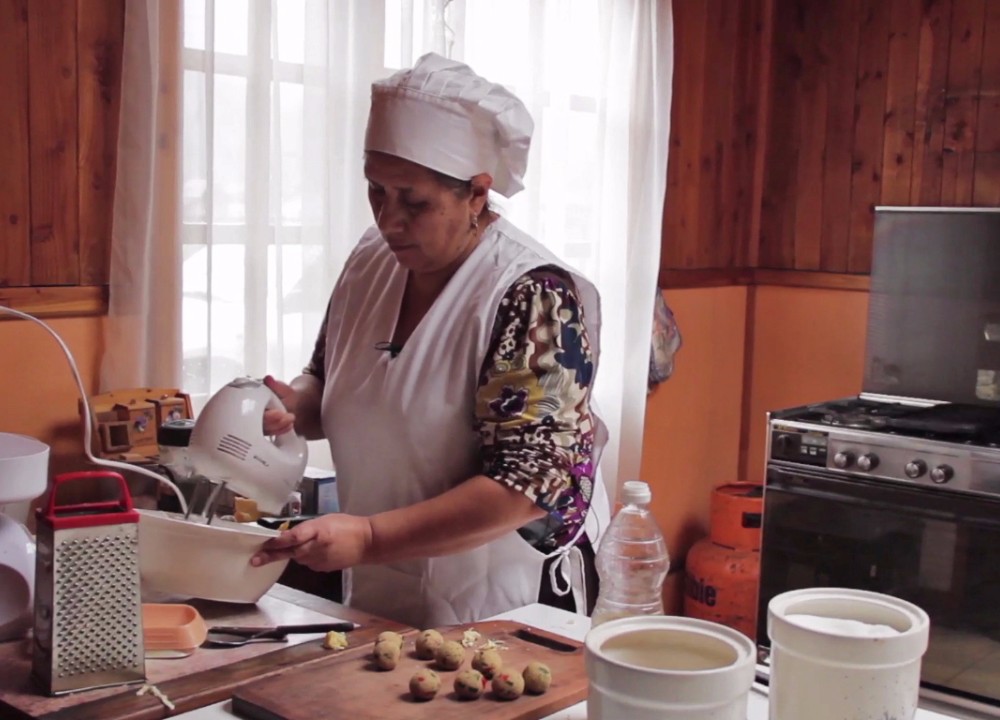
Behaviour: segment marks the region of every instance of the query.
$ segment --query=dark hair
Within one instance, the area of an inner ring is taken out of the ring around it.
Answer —
[[[430,168],[426,168],[440,185],[450,190],[458,197],[463,199],[469,196],[472,192],[472,184],[471,180],[462,180]],[[488,196],[479,217],[482,218],[495,211]]]

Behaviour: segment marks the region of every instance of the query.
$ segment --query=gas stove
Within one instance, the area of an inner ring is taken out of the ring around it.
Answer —
[[[842,587],[875,591],[907,600],[926,610],[931,620],[930,642],[921,667],[921,693],[1000,719],[1000,472],[1000,209],[876,208],[864,375],[860,395],[770,412],[763,514],[757,638],[762,659],[769,653],[768,604],[777,594],[807,587]]]
[[[771,412],[768,457],[772,461],[822,468],[840,475],[903,483],[932,490],[1000,496],[1000,408],[952,403],[925,403],[862,394],[858,396]]]

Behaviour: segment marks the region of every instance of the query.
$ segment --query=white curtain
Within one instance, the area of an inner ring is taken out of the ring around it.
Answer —
[[[525,191],[509,201],[495,198],[503,213],[597,283],[603,298],[603,352],[595,393],[613,437],[601,464],[612,485],[639,474],[646,382],[666,171],[672,53],[669,2],[652,0],[185,0],[184,103],[184,387],[200,400],[238,374],[294,376],[306,362],[331,289],[349,251],[371,219],[364,191],[362,146],[371,81],[408,65],[430,49],[468,63],[480,74],[507,85],[525,101],[536,122]],[[312,464],[323,448],[315,446]]]
[[[111,251],[109,314],[104,329],[104,351],[100,371],[101,391],[140,387],[178,387],[181,379],[181,255],[180,251],[181,213],[181,53],[182,16],[179,5],[171,0],[130,0],[125,6],[122,89]]]

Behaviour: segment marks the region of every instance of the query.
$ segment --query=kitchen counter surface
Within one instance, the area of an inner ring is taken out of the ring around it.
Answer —
[[[534,604],[491,618],[514,620],[539,627],[567,637],[582,641],[590,627],[590,618],[538,604]],[[969,712],[958,714],[953,710],[942,708],[931,703],[923,703],[914,720],[978,720],[987,716]],[[226,701],[176,716],[185,720],[232,720],[238,717],[231,710],[231,704]],[[768,720],[767,687],[755,684],[754,690],[750,693],[748,707],[748,720]],[[586,703],[582,702],[578,704],[549,716],[546,720],[587,720]]]
[[[181,703],[180,712],[169,716],[191,720],[235,720],[228,698],[238,685],[271,675],[285,667],[314,660],[324,651],[316,644],[301,645],[321,635],[290,636],[289,642],[275,646],[224,651],[229,664],[219,664],[224,656],[201,651],[183,660],[156,660],[147,662],[148,682],[158,684]],[[163,717],[166,709],[149,694],[141,698],[135,697],[136,689],[109,688],[60,698],[44,698],[21,688],[27,672],[26,660],[0,656],[0,717],[103,720],[110,717],[135,719]],[[398,625],[283,586],[276,586],[253,611],[264,616],[252,620],[270,623],[317,622],[335,617],[354,620],[362,624],[358,639],[367,643],[382,629],[403,629]],[[491,619],[519,621],[582,642],[590,626],[590,619],[535,603]],[[923,703],[914,720],[990,720],[984,715]],[[768,720],[767,686],[756,685],[749,696],[748,720]],[[208,604],[200,610],[211,624],[245,619],[232,615],[232,607],[216,607]],[[548,716],[548,720],[587,720],[586,703],[582,702]],[[1,644],[10,656],[13,645]]]

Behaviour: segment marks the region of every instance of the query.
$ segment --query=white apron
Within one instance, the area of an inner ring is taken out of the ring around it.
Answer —
[[[329,440],[336,471],[340,508],[344,513],[365,516],[413,504],[438,495],[482,471],[479,436],[473,430],[479,372],[487,354],[499,303],[510,286],[523,274],[542,265],[558,265],[573,275],[596,361],[599,351],[600,309],[593,285],[503,218],[491,223],[477,247],[456,272],[395,358],[375,347],[392,339],[407,276],[375,227],[368,229],[353,252],[333,292],[326,342],[326,376],[322,406],[323,430]],[[545,556],[513,531],[488,544],[456,554],[375,566],[360,566],[344,572],[344,599],[348,605],[419,628],[471,622],[537,601]],[[602,483],[596,482],[586,530],[591,537],[607,526],[608,502]],[[559,562],[563,585],[579,579],[581,569]],[[596,454],[606,441],[606,429],[594,411]]]

